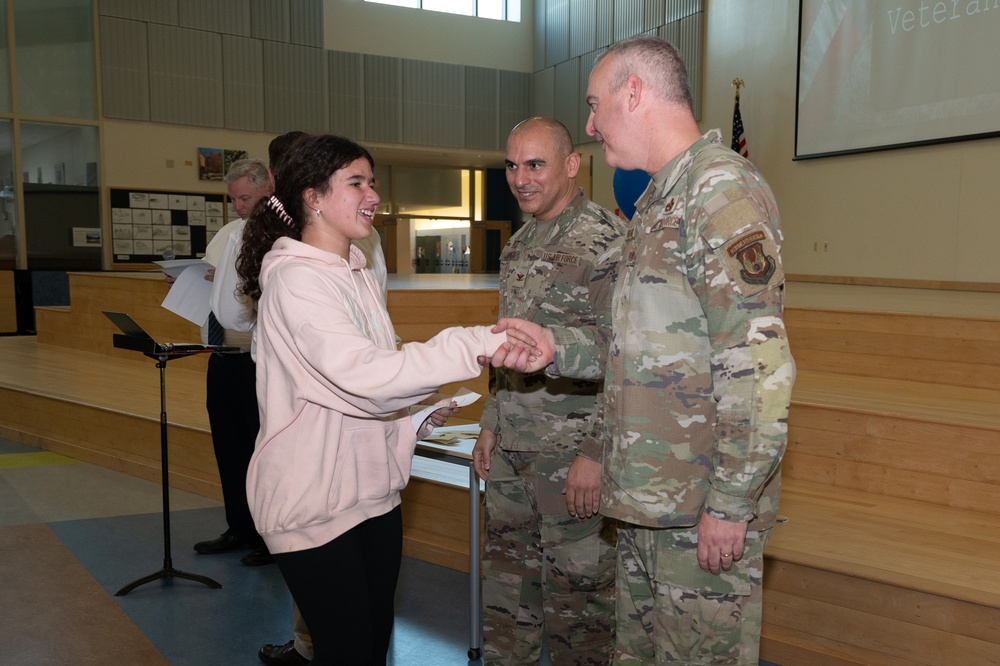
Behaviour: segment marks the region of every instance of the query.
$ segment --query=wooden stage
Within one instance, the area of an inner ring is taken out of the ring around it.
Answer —
[[[788,520],[776,527],[767,551],[762,658],[787,666],[867,664],[996,664],[1000,659],[1000,294],[794,283],[787,288],[786,321],[799,373],[793,395],[780,513]],[[135,353],[111,348],[112,327],[99,310],[125,310],[162,341],[197,341],[196,327],[159,307],[166,289],[158,273],[71,273],[71,307],[37,309],[37,337],[0,337],[0,435],[152,480],[159,480],[159,383],[154,362]],[[403,500],[407,554],[465,571],[468,559],[468,481],[466,468],[421,470],[419,466]],[[390,279],[389,309],[403,340],[423,340],[447,325],[490,323],[496,319],[496,276],[411,276]],[[166,371],[172,485],[221,500],[205,409],[204,358],[172,360]],[[478,421],[479,404],[463,409],[464,420]],[[486,372],[467,387],[485,394]]]

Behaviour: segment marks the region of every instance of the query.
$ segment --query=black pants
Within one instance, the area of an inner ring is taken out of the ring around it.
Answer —
[[[233,534],[243,537],[254,537],[257,533],[249,510],[246,488],[246,475],[260,425],[256,391],[255,365],[249,353],[237,354],[213,354],[209,360],[207,379],[207,406],[215,455],[219,471],[228,528]]]
[[[311,666],[385,666],[392,631],[394,611],[393,601],[401,563],[402,529],[401,511],[398,506],[388,513],[368,520],[323,546],[306,550],[273,555],[312,636],[314,653]]]

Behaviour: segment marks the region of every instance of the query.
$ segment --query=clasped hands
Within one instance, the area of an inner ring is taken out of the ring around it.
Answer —
[[[507,340],[490,357],[482,356],[478,358],[481,365],[491,365],[496,368],[508,368],[524,373],[538,372],[553,362],[555,341],[552,331],[535,323],[515,318],[501,318],[491,331],[495,333],[506,332]]]

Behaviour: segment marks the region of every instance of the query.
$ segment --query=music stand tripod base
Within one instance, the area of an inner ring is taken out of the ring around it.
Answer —
[[[137,351],[148,357],[157,361],[156,365],[159,370],[160,394],[161,479],[164,546],[163,569],[129,583],[116,592],[114,596],[123,596],[138,587],[155,580],[180,578],[198,582],[215,589],[222,588],[222,584],[208,577],[178,570],[172,567],[170,531],[169,480],[168,445],[165,382],[165,367],[169,360],[186,357],[198,353],[238,353],[239,348],[216,345],[202,345],[192,344],[178,345],[158,343],[126,314],[103,311],[124,333],[113,336],[114,347]]]
[[[165,400],[165,368],[168,360],[183,357],[191,354],[178,352],[168,353],[163,351],[146,355],[157,360],[160,378],[160,399],[161,403],[160,422],[161,446],[161,480],[163,511],[164,557],[163,569],[133,581],[120,589],[114,596],[124,596],[137,587],[155,580],[181,578],[198,582],[215,589],[222,588],[222,584],[208,577],[175,569],[172,565],[170,538],[170,519],[169,496],[167,423]]]

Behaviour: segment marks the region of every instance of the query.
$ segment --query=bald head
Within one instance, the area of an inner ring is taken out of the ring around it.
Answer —
[[[513,128],[508,139],[508,144],[516,134],[524,132],[542,132],[548,134],[548,141],[559,155],[567,156],[573,152],[573,145],[571,136],[564,124],[554,118],[546,117],[534,117],[523,121]]]
[[[574,151],[570,134],[563,124],[553,118],[537,117],[522,121],[509,134],[505,161],[507,181],[523,212],[533,215],[539,221],[547,221],[561,214],[578,192],[575,178],[580,166],[580,155]]]

